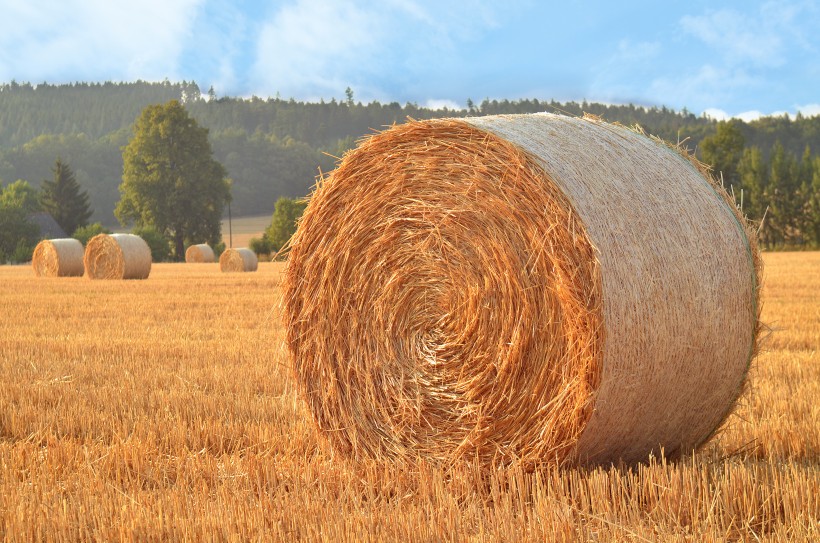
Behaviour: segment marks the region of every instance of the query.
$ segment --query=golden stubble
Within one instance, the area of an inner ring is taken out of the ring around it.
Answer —
[[[727,540],[810,541],[820,538],[820,362],[820,253],[766,254],[762,321],[771,327],[752,375],[749,391],[723,430],[698,453],[673,464],[654,458],[638,468],[525,470],[522,465],[491,473],[478,467],[438,468],[419,463],[401,464],[347,461],[323,450],[309,413],[297,395],[282,345],[279,288],[282,264],[262,262],[254,274],[221,274],[218,264],[156,264],[146,281],[91,281],[86,278],[36,278],[30,267],[0,267],[0,533],[6,540],[69,541],[87,540],[550,541],[723,541]]]

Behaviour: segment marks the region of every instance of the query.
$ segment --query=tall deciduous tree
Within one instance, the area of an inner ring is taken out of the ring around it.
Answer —
[[[18,207],[22,209],[27,213],[32,213],[42,209],[39,199],[38,193],[26,180],[18,180],[5,187],[0,193],[0,205],[8,207]]]
[[[28,215],[31,211],[31,188],[23,181],[18,181],[0,190],[0,265],[10,261],[14,262],[27,260],[39,238],[39,227],[35,224],[28,221]]]
[[[207,242],[214,245],[221,239],[221,218],[224,207],[231,197],[224,167],[213,158],[207,129],[199,126],[178,101],[172,100],[165,104],[146,107],[136,121],[133,136],[123,152],[123,178],[120,186],[121,198],[115,209],[115,214],[122,224],[133,220],[138,227],[150,226],[172,239],[176,259],[183,259],[185,244]]]
[[[53,171],[53,180],[43,180],[41,187],[40,203],[43,209],[51,214],[54,219],[67,234],[71,235],[78,227],[87,225],[92,212],[89,206],[89,197],[86,191],[80,191],[80,186],[68,164],[57,158]]]
[[[295,232],[296,228],[296,223],[303,213],[306,207],[306,202],[284,197],[280,197],[275,204],[275,208],[270,226],[266,230],[265,234],[270,243],[273,250],[278,251],[284,246]]]

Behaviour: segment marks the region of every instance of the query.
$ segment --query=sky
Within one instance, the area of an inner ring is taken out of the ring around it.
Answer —
[[[530,99],[663,106],[721,119],[735,117],[750,120],[763,115],[820,115],[820,0],[744,1],[583,0],[543,1],[513,0],[235,0],[0,0],[0,82],[58,83],[120,81],[195,81],[204,92],[212,85],[218,96],[291,98],[308,101],[343,99],[349,86],[356,101],[410,102],[429,107],[464,107],[468,99]]]

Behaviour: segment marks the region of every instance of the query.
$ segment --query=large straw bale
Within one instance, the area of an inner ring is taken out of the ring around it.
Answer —
[[[36,246],[32,256],[32,265],[36,276],[61,277],[82,276],[84,272],[83,258],[84,250],[82,243],[78,240],[71,238],[60,238],[62,239],[43,240]]]
[[[229,248],[222,252],[219,260],[221,272],[252,272],[257,270],[258,264],[258,257],[254,251],[248,248]]]
[[[523,463],[590,464],[642,461],[651,453],[673,456],[694,450],[724,421],[742,390],[755,347],[758,327],[759,252],[738,211],[698,164],[655,138],[596,120],[542,114],[410,122],[365,139],[315,191],[293,238],[283,287],[286,340],[298,385],[322,434],[333,449],[357,457],[408,459],[423,457],[441,464],[463,459],[490,464]]]
[[[188,247],[185,254],[186,263],[210,263],[215,262],[215,255],[213,249],[207,244],[196,244]]]
[[[146,242],[139,236],[131,234],[100,234],[90,239],[86,247],[84,257],[84,263],[88,277],[92,279],[144,279],[149,276],[152,263],[152,258],[150,249]]]

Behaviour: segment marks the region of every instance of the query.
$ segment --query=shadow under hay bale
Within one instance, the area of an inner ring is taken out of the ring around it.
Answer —
[[[425,458],[439,463],[477,459],[484,464],[529,463],[590,464],[644,461],[650,453],[674,455],[691,451],[708,438],[727,416],[742,390],[757,341],[759,253],[742,217],[719,186],[688,158],[653,138],[596,120],[542,114],[410,122],[363,140],[316,189],[293,238],[283,286],[286,341],[300,390],[324,438],[334,450],[356,457],[402,459]]]
[[[211,263],[215,262],[215,255],[213,249],[207,244],[198,244],[189,246],[185,254],[185,259],[186,263]]]
[[[257,270],[258,264],[258,259],[256,254],[249,248],[239,248],[235,249],[230,248],[223,251],[219,260],[221,272],[252,272]]]
[[[84,250],[82,243],[78,240],[71,238],[60,238],[62,239],[42,240],[36,246],[32,256],[32,266],[36,276],[57,277],[63,277],[82,276],[84,272],[83,262]]]
[[[100,234],[90,239],[86,247],[84,257],[84,262],[87,275],[92,279],[144,279],[148,277],[151,270],[152,260],[150,248],[141,237],[131,234]]]

